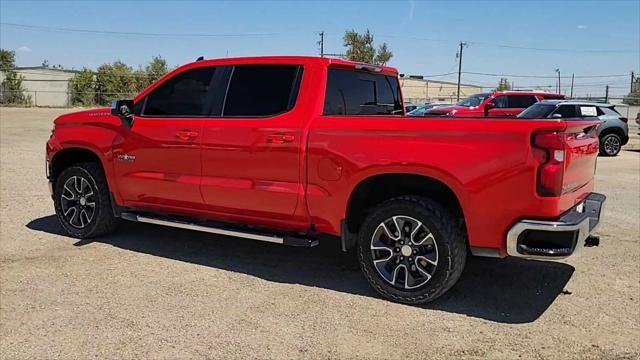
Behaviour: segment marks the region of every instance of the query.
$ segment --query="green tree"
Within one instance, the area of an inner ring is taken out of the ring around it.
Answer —
[[[169,68],[165,59],[159,55],[157,56],[153,56],[150,62],[146,65],[144,69],[139,69],[134,72],[134,76],[136,80],[136,84],[135,87],[137,92],[141,91],[150,85],[168,72]]]
[[[97,68],[96,79],[97,103],[101,105],[107,105],[114,99],[132,97],[136,91],[136,80],[132,68],[123,62],[118,60],[110,64],[104,64]]]
[[[95,104],[97,99],[95,95],[96,87],[96,82],[94,72],[87,68],[84,68],[75,74],[71,79],[69,85],[71,98],[70,99],[72,105],[76,105],[87,106]]]
[[[347,47],[346,56],[348,60],[374,64],[386,64],[391,59],[393,55],[386,43],[382,43],[377,50],[374,46],[374,40],[373,36],[367,28],[365,34],[360,34],[354,30],[346,31],[344,37],[343,35],[344,46]]]
[[[501,78],[498,85],[496,89],[496,91],[503,91],[512,90],[511,87],[511,86],[507,78]]]
[[[15,52],[10,50],[0,49],[0,72],[4,75],[1,83],[0,84],[0,103],[5,104],[12,104],[31,105],[31,97],[24,94],[25,90],[22,84],[24,77],[15,71]]]

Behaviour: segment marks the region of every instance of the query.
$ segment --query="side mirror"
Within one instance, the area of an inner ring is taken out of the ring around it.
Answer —
[[[484,105],[486,106],[484,107],[485,111],[487,111],[496,107],[496,105],[494,103],[490,102]]]
[[[558,113],[554,113],[552,116],[552,118],[562,118],[562,115]]]
[[[121,99],[119,100],[113,100],[111,104],[111,114],[119,117],[122,121],[123,125],[130,128],[133,124],[134,119],[133,116],[133,106],[134,108],[133,100],[127,100]]]

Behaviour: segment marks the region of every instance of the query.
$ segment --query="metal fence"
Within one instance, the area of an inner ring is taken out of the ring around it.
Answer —
[[[9,106],[42,107],[63,107],[90,106],[108,105],[114,99],[131,99],[137,94],[133,93],[115,93],[93,92],[76,92],[41,90],[36,90],[14,91],[0,90],[0,104]]]

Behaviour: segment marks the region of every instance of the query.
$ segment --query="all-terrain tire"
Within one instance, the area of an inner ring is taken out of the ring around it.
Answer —
[[[54,187],[54,206],[57,217],[64,230],[71,236],[82,239],[106,235],[113,232],[117,228],[120,219],[114,216],[109,188],[101,165],[93,162],[86,162],[72,165],[64,170],[57,178]],[[80,217],[73,218],[74,214],[79,209],[85,209],[85,214],[80,213]],[[82,196],[78,196],[81,191],[76,189],[82,189]],[[90,219],[87,213],[92,210]],[[77,181],[80,186],[73,186]],[[91,195],[86,196],[83,194],[89,194],[91,191]],[[81,197],[84,204],[80,203]],[[94,206],[90,207],[93,202]]]
[[[362,225],[358,235],[357,249],[358,259],[362,270],[366,278],[373,288],[386,298],[398,302],[410,304],[420,304],[429,302],[444,294],[457,282],[465,266],[467,253],[467,243],[463,222],[440,204],[428,198],[417,196],[404,196],[385,201],[371,210]],[[372,239],[382,222],[395,216],[411,218],[423,223],[433,236],[437,251],[437,264],[434,268],[432,275],[425,284],[415,288],[408,289],[385,280],[373,263]]]

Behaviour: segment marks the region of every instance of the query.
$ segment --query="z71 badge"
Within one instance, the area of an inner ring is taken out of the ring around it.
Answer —
[[[136,156],[127,154],[121,154],[123,155],[118,155],[117,158],[118,160],[130,162],[134,162],[136,158]]]

